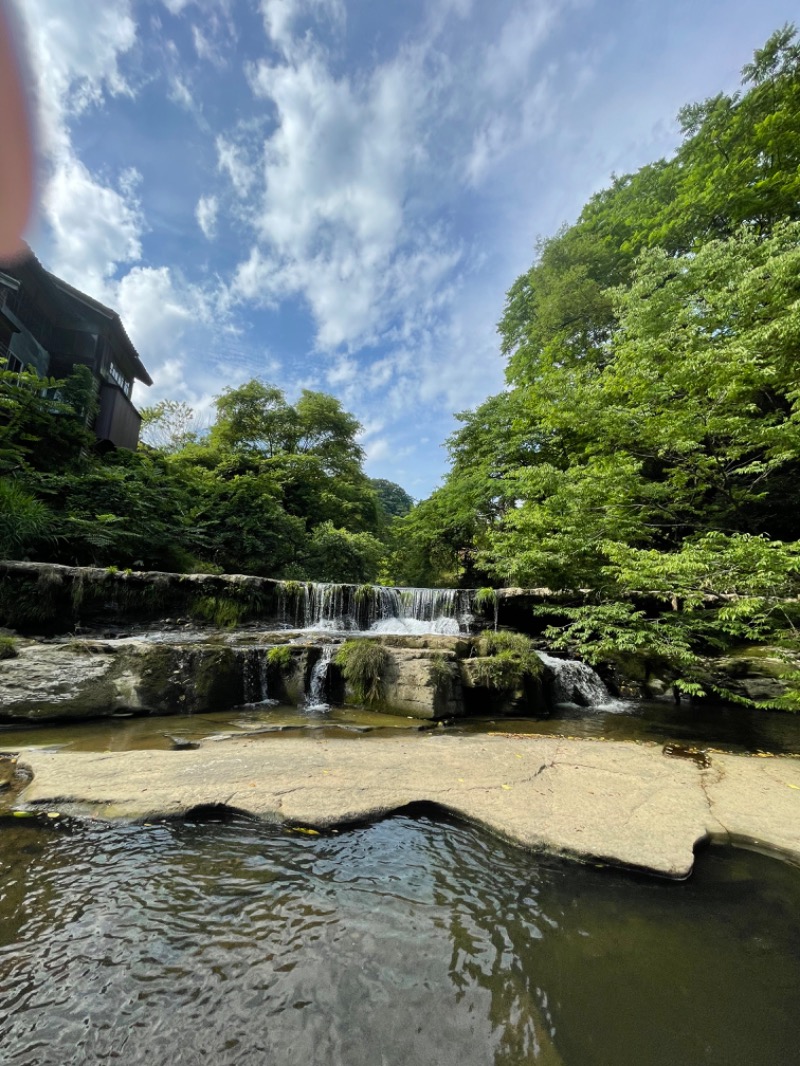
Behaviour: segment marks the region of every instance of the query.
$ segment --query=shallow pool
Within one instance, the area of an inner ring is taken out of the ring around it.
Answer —
[[[347,738],[419,733],[423,736],[433,729],[454,734],[502,731],[540,735],[563,735],[612,739],[696,744],[738,752],[766,751],[777,754],[800,754],[800,714],[719,705],[617,700],[605,707],[557,706],[549,717],[502,718],[482,717],[464,719],[445,725],[370,711],[360,707],[335,707],[310,711],[292,706],[257,704],[225,711],[191,715],[145,716],[120,715],[111,718],[57,723],[0,723],[0,752],[13,752],[29,746],[85,751],[169,749],[177,738],[188,742],[221,741],[230,736],[254,735],[268,738],[303,735]]]

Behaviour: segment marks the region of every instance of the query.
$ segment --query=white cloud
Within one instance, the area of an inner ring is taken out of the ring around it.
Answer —
[[[53,235],[54,249],[52,267],[67,280],[101,299],[105,298],[108,280],[116,269],[117,264],[136,261],[141,255],[142,216],[134,189],[123,181],[119,190],[96,181],[83,164],[72,155],[60,158],[44,191],[43,206]]]
[[[103,298],[107,279],[113,274],[117,263],[135,261],[140,255],[143,222],[137,196],[137,182],[129,171],[121,175],[116,186],[97,177],[75,156],[68,123],[77,115],[101,104],[105,94],[131,94],[130,88],[120,68],[120,60],[135,45],[136,31],[129,0],[76,0],[68,11],[45,0],[27,0],[19,9],[35,76],[34,95],[46,170],[41,204],[53,238],[53,267],[71,281]]]
[[[359,367],[357,361],[343,356],[338,359],[335,364],[326,371],[326,382],[333,387],[350,385],[355,382],[359,374]]]
[[[246,197],[249,193],[256,181],[256,172],[254,166],[247,160],[245,148],[219,134],[215,141],[219,171],[227,174],[235,190],[240,197]]]
[[[376,438],[367,442],[363,446],[365,454],[365,463],[372,464],[381,460],[391,454],[391,446],[390,441],[384,437],[382,438]]]
[[[169,77],[169,96],[171,100],[189,112],[194,112],[196,107],[195,101],[192,93],[189,87],[180,74],[175,73]]]
[[[383,331],[423,309],[431,291],[459,262],[461,250],[450,245],[441,232],[432,233],[429,221],[406,208],[425,159],[425,115],[431,108],[431,82],[426,76],[424,51],[408,48],[361,79],[335,77],[322,50],[309,44],[282,63],[261,62],[249,72],[254,93],[269,103],[277,119],[263,149],[264,190],[253,216],[259,240],[239,269],[232,293],[241,298],[282,299],[292,294],[304,297],[317,323],[317,343],[321,349],[353,348],[377,340]],[[236,181],[236,160],[228,141],[217,144],[221,163]],[[285,33],[290,22],[273,25],[273,33]]]
[[[191,284],[169,267],[135,266],[114,287],[112,304],[119,313],[128,332],[154,382],[153,388],[137,387],[134,402],[150,404],[164,398],[184,400],[199,410],[208,408],[212,396],[220,392],[220,370],[205,359],[210,344],[223,349],[225,341],[225,324],[219,325],[219,308],[214,290],[206,291]],[[226,382],[235,377],[229,365],[226,369]]]
[[[159,382],[155,394],[205,402],[220,379],[193,366],[188,354],[195,345],[204,353],[211,331],[224,332],[217,315],[224,312],[214,291],[207,292],[190,284],[167,267],[138,266],[142,257],[142,238],[147,228],[139,197],[142,177],[130,166],[116,177],[94,174],[79,157],[73,144],[71,126],[76,116],[101,107],[109,95],[133,94],[122,68],[123,58],[133,49],[137,38],[130,0],[72,0],[69,12],[47,0],[26,0],[19,8],[31,57],[44,170],[41,203],[49,237],[47,266],[76,286],[117,309],[150,374]],[[210,229],[216,208],[211,196],[205,205],[204,221]],[[147,403],[153,398],[139,388],[136,397]]]
[[[216,234],[219,205],[217,197],[213,195],[209,195],[200,197],[196,207],[196,217],[201,230],[207,239],[212,240]]]
[[[219,68],[224,67],[225,61],[217,45],[208,38],[197,25],[192,25],[192,33],[194,48],[199,58],[206,61]]]
[[[505,97],[510,94],[517,95],[530,82],[532,64],[535,56],[550,36],[563,5],[549,0],[536,0],[538,2],[521,4],[513,10],[505,22],[496,41],[491,43],[486,50],[481,79],[484,85],[497,97]]]
[[[342,28],[347,16],[343,0],[262,0],[260,5],[263,16],[266,33],[278,47],[288,54],[296,43],[294,33],[298,21],[304,17],[323,20],[330,26]]]

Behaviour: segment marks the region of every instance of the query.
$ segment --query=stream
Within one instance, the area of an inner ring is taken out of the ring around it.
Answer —
[[[678,884],[634,877],[609,869],[535,859],[477,829],[420,812],[326,836],[285,833],[247,820],[120,826],[4,818],[0,832],[0,1044],[4,1066],[92,1066],[97,1063],[152,1064],[405,1066],[539,1063],[543,1066],[773,1066],[797,1063],[796,991],[800,983],[800,881],[794,868],[760,855],[718,847],[703,852],[691,880]]]

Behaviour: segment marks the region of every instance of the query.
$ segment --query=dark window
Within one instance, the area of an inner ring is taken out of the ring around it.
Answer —
[[[113,362],[109,362],[108,371],[111,378],[123,391],[127,397],[130,395],[132,384],[129,380],[127,380],[117,366]]]
[[[7,363],[7,369],[12,372],[18,372],[22,371],[23,367],[22,361],[13,355],[9,355]]]

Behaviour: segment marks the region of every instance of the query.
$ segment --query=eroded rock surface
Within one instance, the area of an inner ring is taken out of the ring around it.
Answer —
[[[656,746],[500,735],[359,741],[278,739],[233,741],[192,751],[107,753],[24,753],[19,761],[35,775],[21,797],[25,804],[93,813],[99,817],[144,819],[182,815],[199,806],[224,805],[272,820],[323,829],[384,815],[414,802],[435,803],[528,848],[622,864],[673,877],[685,877],[691,870],[695,845],[706,838],[748,840],[779,849],[800,862],[800,761],[788,758],[768,759],[713,755],[707,771],[689,761],[666,758]]]

